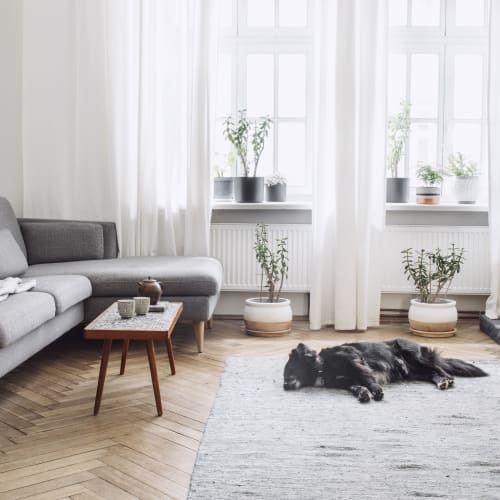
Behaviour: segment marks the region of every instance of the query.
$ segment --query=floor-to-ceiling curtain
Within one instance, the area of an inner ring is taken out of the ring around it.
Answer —
[[[210,216],[210,165],[214,109],[217,26],[217,0],[25,0],[24,5],[23,92],[23,152],[25,216],[111,219],[117,221],[122,253],[126,255],[175,254],[207,254]]]
[[[339,330],[363,330],[370,326],[378,325],[380,306],[380,274],[382,259],[379,249],[384,223],[384,204],[385,198],[384,177],[386,91],[386,5],[384,0],[323,0],[318,3],[316,57],[317,76],[313,212],[313,261],[310,312],[310,325],[314,330],[331,323]]]
[[[500,4],[499,0],[493,0],[490,5],[489,46],[489,73],[488,106],[489,153],[488,157],[489,171],[489,220],[491,277],[490,281],[491,293],[486,303],[486,315],[492,319],[500,319]]]

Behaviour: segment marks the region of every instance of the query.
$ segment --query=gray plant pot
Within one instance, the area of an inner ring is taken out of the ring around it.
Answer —
[[[243,203],[260,203],[264,201],[264,177],[234,177],[234,197],[236,202]]]
[[[287,187],[286,184],[276,184],[274,185],[269,185],[265,187],[266,195],[266,201],[273,202],[286,202],[286,191]]]
[[[409,178],[405,177],[392,177],[386,179],[386,202],[391,203],[408,203],[409,199]]]
[[[440,203],[441,186],[420,186],[416,188],[416,202],[419,204],[427,204],[432,205]]]
[[[234,196],[233,177],[215,177],[214,180],[214,199],[219,200],[232,200]]]

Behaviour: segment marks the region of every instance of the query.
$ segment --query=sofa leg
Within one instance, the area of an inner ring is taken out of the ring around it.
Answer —
[[[193,321],[193,324],[196,342],[199,354],[203,352],[204,344],[204,332],[205,322],[203,321]]]
[[[207,329],[212,329],[213,325],[213,320],[211,317],[206,323]]]

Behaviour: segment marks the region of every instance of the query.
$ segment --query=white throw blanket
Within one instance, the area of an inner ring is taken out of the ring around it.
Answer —
[[[31,289],[36,286],[36,279],[29,279],[24,281],[20,278],[9,277],[2,280],[0,280],[0,302],[7,299],[10,294],[15,294],[25,292]]]

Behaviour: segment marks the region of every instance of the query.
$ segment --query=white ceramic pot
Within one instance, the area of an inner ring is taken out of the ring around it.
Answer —
[[[280,336],[288,334],[291,330],[292,320],[292,311],[289,299],[280,298],[278,302],[269,303],[266,298],[261,300],[259,297],[245,300],[244,315],[245,326],[247,335],[270,337]]]
[[[425,303],[421,302],[417,299],[412,299],[408,314],[411,332],[418,336],[429,337],[450,337],[455,334],[458,315],[455,301],[450,299],[439,299],[434,303]]]
[[[460,204],[472,204],[476,203],[478,197],[479,189],[479,176],[475,175],[476,176],[461,176],[455,177],[453,188],[456,201]]]

